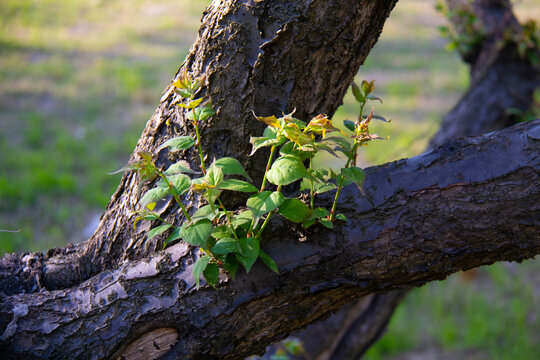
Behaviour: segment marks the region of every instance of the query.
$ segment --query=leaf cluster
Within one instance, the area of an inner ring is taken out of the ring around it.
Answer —
[[[224,271],[234,278],[240,266],[248,273],[258,258],[273,271],[279,273],[275,261],[261,249],[261,237],[272,216],[277,214],[295,223],[300,223],[307,228],[318,222],[328,228],[332,228],[335,220],[347,220],[343,214],[336,214],[336,206],[342,186],[353,183],[361,187],[365,177],[363,170],[356,166],[357,147],[377,137],[369,133],[369,122],[376,117],[372,111],[368,116],[362,116],[363,107],[368,100],[381,100],[371,94],[375,83],[363,81],[360,87],[353,83],[353,93],[361,105],[358,122],[346,122],[346,132],[335,127],[327,116],[319,115],[307,122],[293,117],[295,112],[281,116],[255,117],[267,125],[262,137],[251,137],[252,150],[251,155],[264,148],[270,148],[266,170],[260,187],[253,185],[252,180],[238,160],[228,157],[217,159],[207,166],[199,135],[199,125],[216,114],[212,106],[201,97],[196,98],[204,79],[193,79],[185,72],[174,84],[175,90],[184,100],[176,105],[188,112],[186,116],[195,128],[196,138],[185,135],[169,139],[157,149],[175,152],[195,148],[200,157],[200,171],[192,170],[187,162],[180,160],[166,169],[160,169],[154,164],[151,153],[139,153],[140,159],[129,164],[121,170],[138,170],[141,185],[156,182],[140,199],[136,222],[141,220],[158,221],[162,224],[148,231],[148,239],[169,232],[165,244],[180,239],[200,249],[198,258],[193,267],[193,273],[198,287],[201,275],[211,287],[218,285],[220,272]],[[167,198],[174,198],[186,220],[180,227],[167,221],[154,211],[157,202]],[[347,165],[338,173],[324,169],[314,169],[311,161],[320,150],[337,157],[340,153],[348,157]],[[219,198],[224,191],[234,191],[250,194],[244,207],[230,212]],[[299,197],[288,197],[283,194],[282,187],[298,181],[309,183],[309,205]],[[199,194],[207,203],[190,215],[182,200],[188,192]],[[334,202],[330,210],[314,206],[315,195],[336,190]]]

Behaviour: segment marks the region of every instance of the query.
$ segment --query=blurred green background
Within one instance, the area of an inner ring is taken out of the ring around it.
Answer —
[[[0,253],[41,250],[87,239],[92,234],[98,219],[119,181],[121,175],[106,175],[126,163],[146,122],[159,102],[161,94],[182,62],[196,36],[202,11],[209,1],[120,0],[0,0],[0,229],[22,230],[17,233],[0,232]],[[412,291],[398,309],[385,336],[365,357],[372,359],[534,359],[540,351],[540,262],[533,260],[521,264],[503,263],[480,269],[471,276],[457,275]],[[381,163],[421,153],[442,117],[454,104],[468,84],[468,69],[455,54],[444,50],[446,42],[435,28],[446,20],[434,10],[435,1],[407,0],[398,4],[387,24],[380,40],[356,79],[376,79],[376,94],[383,98],[385,104],[375,104],[377,112],[392,120],[392,124],[376,123],[375,132],[391,139],[377,142],[365,149],[364,165]],[[521,19],[540,19],[540,0],[526,0],[515,3]],[[335,119],[355,118],[356,108],[349,93]]]

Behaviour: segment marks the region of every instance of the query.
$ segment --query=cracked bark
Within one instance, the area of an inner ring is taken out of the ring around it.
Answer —
[[[429,281],[442,279],[453,272],[504,260],[522,260],[540,254],[540,120],[484,136],[455,140],[428,154],[367,169],[364,198],[354,186],[345,188],[341,209],[352,220],[337,226],[333,232],[319,226],[306,232],[307,241],[299,242],[287,224],[275,220],[265,235],[265,250],[276,259],[281,273],[273,275],[259,262],[250,274],[241,274],[233,281],[223,278],[216,291],[208,286],[195,290],[192,274],[193,258],[189,246],[179,243],[146,259],[130,262],[114,270],[105,271],[74,288],[32,294],[2,295],[0,313],[2,337],[0,349],[8,358],[68,358],[72,359],[113,358],[120,356],[132,341],[149,332],[164,328],[176,330],[178,340],[163,358],[218,359],[237,359],[264,351],[265,346],[336,310],[353,299],[368,294],[421,285]]]

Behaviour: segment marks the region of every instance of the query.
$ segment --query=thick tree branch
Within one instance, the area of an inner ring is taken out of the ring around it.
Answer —
[[[540,120],[484,136],[453,141],[431,153],[368,169],[363,197],[355,187],[347,187],[340,207],[350,220],[331,231],[318,226],[304,234],[308,240],[298,243],[298,235],[286,231],[288,225],[276,221],[264,236],[268,241],[265,250],[276,259],[281,272],[278,277],[259,263],[250,274],[241,274],[233,281],[223,279],[217,290],[207,287],[196,290],[191,272],[193,260],[187,245],[180,243],[146,260],[134,261],[116,270],[106,271],[75,288],[24,295],[4,296],[0,305],[1,333],[0,351],[14,358],[113,358],[122,354],[130,342],[158,328],[174,329],[179,340],[171,340],[172,350],[164,358],[219,359],[237,359],[264,350],[265,346],[326,315],[359,296],[422,284],[445,277],[453,272],[504,260],[522,260],[540,254]]]

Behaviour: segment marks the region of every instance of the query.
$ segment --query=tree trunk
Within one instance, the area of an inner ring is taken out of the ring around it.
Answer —
[[[424,284],[429,281],[441,279],[454,272],[503,260],[522,260],[540,254],[540,120],[484,136],[453,141],[431,153],[368,169],[363,197],[353,185],[345,189],[341,210],[351,220],[331,230],[319,227],[299,234],[307,239],[298,243],[299,233],[290,231],[290,225],[275,221],[265,235],[267,252],[277,260],[281,275],[273,274],[260,263],[248,274],[241,274],[233,281],[223,278],[217,290],[207,286],[196,290],[192,274],[193,258],[188,245],[179,243],[147,259],[130,262],[115,270],[105,271],[75,288],[31,294],[3,296],[0,314],[2,335],[1,352],[16,358],[88,358],[90,349],[92,358],[114,358],[133,350],[127,346],[141,336],[153,336],[157,332],[169,334],[168,342],[155,345],[161,348],[173,347],[167,358],[214,359],[238,359],[264,350],[265,346],[336,310],[353,299],[368,294]]]
[[[195,76],[204,74],[207,80],[202,92],[211,100],[217,110],[212,122],[202,129],[204,145],[210,154],[215,157],[232,156],[244,163],[252,177],[261,179],[265,163],[258,156],[247,160],[250,151],[249,136],[262,134],[262,123],[255,120],[252,113],[266,116],[296,110],[295,116],[306,119],[321,113],[331,115],[335,112],[359,67],[375,43],[396,0],[387,0],[368,2],[348,1],[251,1],[229,0],[213,2],[204,12],[198,38],[178,72],[187,71]],[[142,258],[162,248],[162,238],[145,241],[149,223],[133,229],[133,212],[140,196],[137,190],[135,173],[126,173],[100,221],[98,228],[89,241],[63,250],[55,249],[44,255],[39,253],[4,259],[0,265],[0,291],[7,293],[31,292],[71,287],[106,269],[112,269],[126,261]],[[170,85],[165,92],[157,109],[147,125],[132,156],[143,150],[154,152],[167,138],[181,134],[193,134],[194,130],[176,105],[179,99]],[[169,164],[171,160],[163,153],[159,153],[158,164]],[[190,151],[180,155],[192,163],[195,158]],[[192,208],[198,208],[199,199],[188,199]],[[31,270],[23,273],[23,267]],[[168,119],[172,125],[166,126]],[[175,219],[176,224],[183,219]]]
[[[275,256],[283,274],[278,277],[257,266],[250,275],[242,274],[234,281],[223,280],[218,291],[207,288],[193,290],[191,249],[182,243],[156,254],[163,240],[145,242],[149,223],[134,230],[132,210],[138,201],[135,175],[125,174],[93,237],[86,243],[40,254],[9,255],[0,260],[0,291],[4,293],[0,313],[1,350],[13,358],[109,358],[121,355],[128,358],[152,338],[151,351],[143,356],[156,359],[173,344],[174,348],[165,358],[236,358],[263,351],[264,347],[362,295],[418,284],[445,276],[454,271],[506,259],[520,260],[538,254],[538,122],[499,135],[453,143],[438,152],[368,170],[365,199],[353,189],[346,190],[342,207],[352,220],[332,233],[318,228],[304,234],[309,241],[298,243],[289,226],[276,222],[267,233],[268,252]],[[295,110],[298,117],[308,118],[319,113],[333,114],[357,70],[375,42],[395,1],[360,2],[354,1],[215,1],[205,12],[199,38],[179,71],[207,75],[203,91],[219,110],[212,123],[203,130],[206,146],[214,156],[234,155],[247,165],[252,176],[260,175],[263,164],[256,160],[246,161],[249,134],[259,134],[260,124],[252,119],[251,110],[262,116]],[[153,151],[169,137],[194,132],[175,104],[178,99],[169,86],[157,110],[146,127],[134,153],[141,150]],[[158,164],[174,162],[163,152],[158,155]],[[191,208],[197,208],[200,199],[191,198]],[[166,214],[174,213],[174,204],[168,204]],[[291,234],[274,240],[272,233]],[[190,160],[193,154],[187,152],[180,157]],[[493,225],[492,218],[505,219]]]

